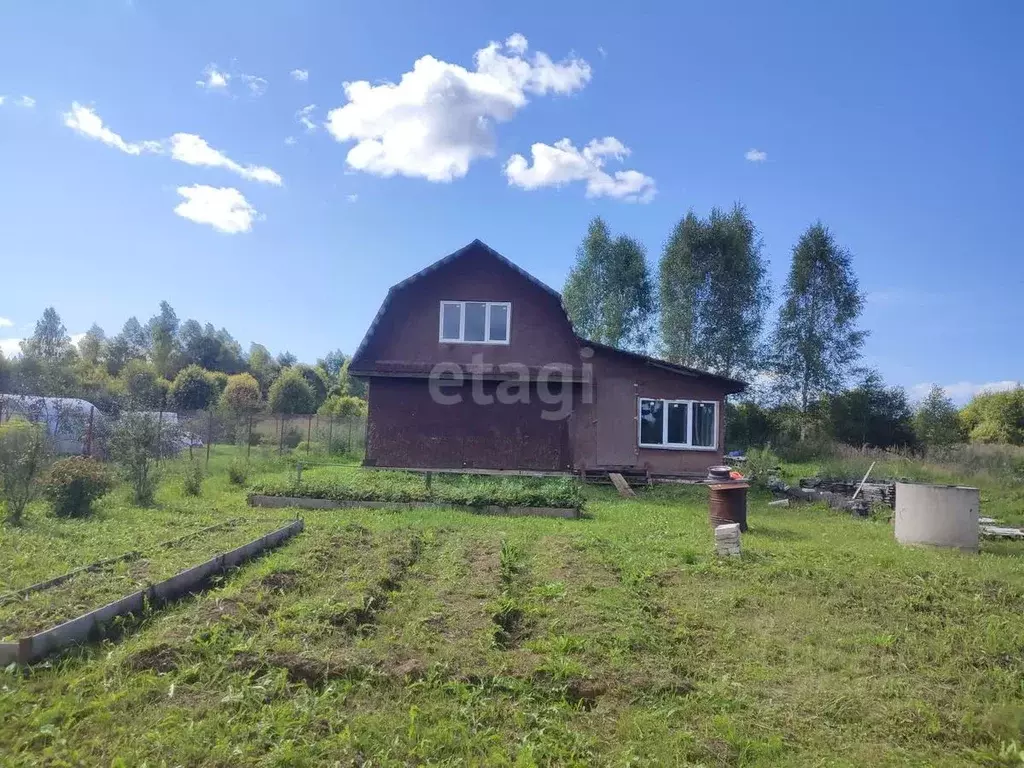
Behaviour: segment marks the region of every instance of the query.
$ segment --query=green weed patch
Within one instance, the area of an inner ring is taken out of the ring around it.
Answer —
[[[429,487],[424,475],[415,473],[342,467],[319,467],[304,471],[299,482],[293,472],[289,475],[280,474],[256,483],[251,489],[252,494],[328,499],[333,501],[424,502],[471,506],[548,507],[582,509],[584,497],[578,481],[566,478],[497,477],[443,474],[432,477]]]

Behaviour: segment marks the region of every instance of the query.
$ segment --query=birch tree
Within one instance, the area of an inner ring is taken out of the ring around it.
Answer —
[[[671,361],[731,376],[758,369],[760,353],[760,337],[769,300],[767,274],[759,233],[742,205],[737,203],[728,213],[715,207],[705,221],[691,211],[676,225],[665,246],[659,266],[660,330],[662,354]]]
[[[803,412],[822,395],[838,391],[852,371],[853,364],[859,359],[866,332],[858,329],[857,324],[864,303],[852,265],[851,253],[837,244],[828,228],[819,221],[806,230],[793,249],[793,258],[776,327],[772,339],[772,360],[780,394],[797,399]]]

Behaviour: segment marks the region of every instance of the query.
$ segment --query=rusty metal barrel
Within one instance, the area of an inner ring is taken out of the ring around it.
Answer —
[[[733,523],[738,523],[743,533],[748,530],[747,519],[747,492],[749,484],[742,482],[724,482],[709,485],[709,518],[712,528],[722,525]]]

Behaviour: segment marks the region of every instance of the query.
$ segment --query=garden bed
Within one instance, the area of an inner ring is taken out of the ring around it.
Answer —
[[[69,620],[83,613],[170,577],[187,568],[208,559],[214,555],[237,547],[261,536],[280,525],[263,521],[237,522],[203,535],[193,536],[169,546],[150,548],[134,557],[107,563],[93,570],[83,570],[56,584],[19,595],[8,597],[0,606],[0,640],[8,641],[34,633]]]
[[[409,472],[377,470],[370,472],[357,468],[320,467],[305,471],[299,481],[294,475],[269,477],[251,488],[251,497],[285,497],[291,499],[312,499],[336,502],[363,502],[397,504],[425,504],[441,506],[514,509],[521,508],[542,508],[580,511],[585,503],[579,483],[571,478],[489,477],[444,474],[431,477]]]

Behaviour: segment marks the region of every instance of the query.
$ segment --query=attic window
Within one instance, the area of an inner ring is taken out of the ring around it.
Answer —
[[[509,344],[511,303],[504,302],[441,301],[440,308],[439,341],[451,343]]]

